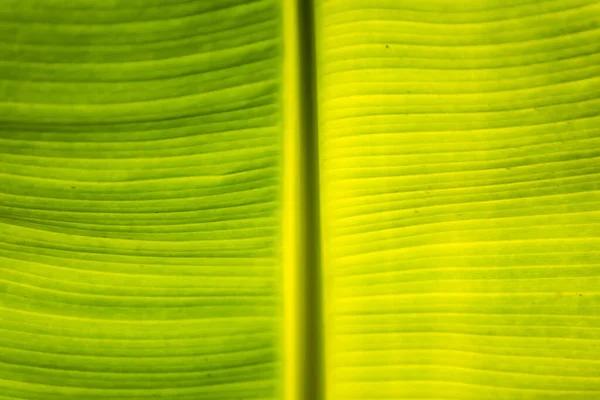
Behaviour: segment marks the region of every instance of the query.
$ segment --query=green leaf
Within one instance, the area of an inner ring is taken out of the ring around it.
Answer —
[[[7,0],[0,5],[0,100],[0,203],[0,265],[3,283],[0,331],[0,399],[58,400],[125,399],[277,399],[281,390],[281,290],[280,229],[282,141],[282,57],[281,8],[277,1],[67,1]]]
[[[600,2],[594,0],[4,0],[0,1],[0,400],[385,400],[592,400],[600,397],[599,223],[600,89]]]

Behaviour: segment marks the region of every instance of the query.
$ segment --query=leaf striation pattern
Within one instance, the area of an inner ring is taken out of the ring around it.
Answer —
[[[407,0],[320,0],[317,8],[319,115],[323,230],[326,349],[328,398],[332,400],[542,400],[586,400],[600,398],[600,212],[599,182],[600,164],[600,2],[587,0],[429,1]]]
[[[282,112],[281,99],[282,43],[280,5],[274,0],[185,1],[181,0],[3,0],[0,5],[0,271],[0,399],[4,400],[257,399],[280,399],[280,193]]]

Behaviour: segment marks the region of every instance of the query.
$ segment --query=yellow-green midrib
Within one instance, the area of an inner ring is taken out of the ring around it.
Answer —
[[[480,1],[448,2],[331,0],[318,2],[319,116],[324,262],[327,384],[329,399],[414,399],[459,400],[492,399],[591,399],[600,393],[598,290],[600,232],[598,207],[600,84],[598,79],[600,8],[596,1]]]

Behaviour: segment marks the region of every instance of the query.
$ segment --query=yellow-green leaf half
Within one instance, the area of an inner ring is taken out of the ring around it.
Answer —
[[[326,319],[326,350],[328,399],[345,400],[588,400],[600,398],[599,232],[600,112],[600,2],[590,1],[319,0],[317,17],[321,177]]]

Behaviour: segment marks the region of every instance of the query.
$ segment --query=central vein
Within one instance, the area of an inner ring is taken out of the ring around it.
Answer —
[[[285,326],[284,344],[285,372],[284,399],[289,400],[321,400],[323,391],[322,344],[322,322],[320,248],[318,146],[316,108],[316,91],[313,16],[313,5],[311,1],[299,0],[284,0],[284,86],[283,93],[284,115],[284,228],[283,254],[284,270],[284,311]]]

